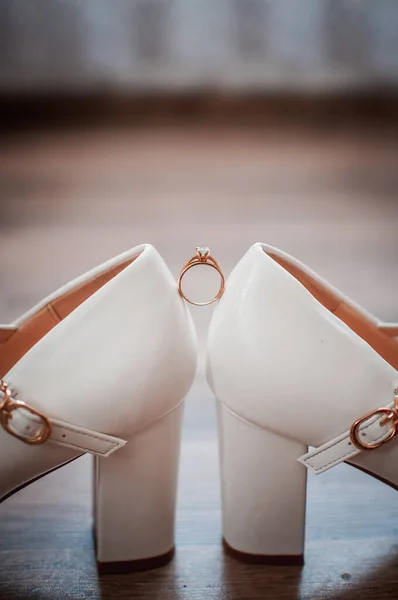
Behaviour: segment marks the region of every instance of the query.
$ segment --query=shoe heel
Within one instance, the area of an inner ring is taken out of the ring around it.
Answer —
[[[184,408],[182,404],[169,414],[136,435],[122,448],[107,458],[96,458],[94,477],[94,512],[96,551],[99,573],[118,573],[155,568],[167,564],[174,556],[174,533],[178,472],[182,421]]]
[[[222,498],[224,547],[229,554],[245,562],[271,564],[303,564],[306,492],[306,469],[295,460],[308,450],[305,446],[248,423],[227,410],[221,403],[217,402]]]

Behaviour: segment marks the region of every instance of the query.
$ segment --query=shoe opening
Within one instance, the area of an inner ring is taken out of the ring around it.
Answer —
[[[353,305],[343,299],[320,281],[314,278],[308,273],[301,269],[297,264],[290,262],[288,258],[279,255],[268,250],[263,251],[296,278],[321,304],[342,321],[359,336],[371,346],[379,355],[396,369],[398,369],[398,340],[388,336],[388,334],[379,328],[376,322],[370,319]]]
[[[28,318],[10,335],[4,336],[6,341],[0,342],[0,379],[4,376],[36,343],[87,299],[132,263],[140,255],[136,255],[102,272],[59,296],[39,309],[38,312]]]

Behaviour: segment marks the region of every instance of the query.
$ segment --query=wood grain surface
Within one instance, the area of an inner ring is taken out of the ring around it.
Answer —
[[[176,277],[182,264],[192,255],[196,245],[207,244],[227,274],[254,241],[269,242],[297,256],[368,309],[388,321],[398,320],[397,234],[398,216],[398,173],[396,136],[386,131],[356,128],[312,131],[274,127],[258,129],[209,128],[164,128],[153,129],[38,132],[4,138],[0,143],[0,321],[6,323],[72,277],[131,246],[150,241],[159,249]],[[221,543],[221,520],[214,401],[205,380],[204,352],[207,329],[212,309],[193,309],[201,349],[196,381],[188,396],[183,439],[178,510],[176,560],[157,571],[120,576],[97,576],[93,545],[91,506],[91,458],[86,456],[31,485],[0,505],[0,600],[131,599],[165,600],[370,599],[398,598],[398,496],[394,490],[345,464],[317,477],[309,476],[305,567],[269,567],[241,564],[224,554]],[[197,271],[188,283],[193,294],[210,294],[216,282],[205,270]]]

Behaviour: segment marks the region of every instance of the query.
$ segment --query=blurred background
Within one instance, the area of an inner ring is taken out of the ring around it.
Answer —
[[[253,242],[262,241],[277,246],[299,258],[384,321],[398,321],[398,200],[398,1],[392,0],[107,0],[0,0],[0,322],[9,322],[63,283],[131,246],[148,241],[157,247],[176,276],[198,245],[208,245],[227,275]],[[200,510],[213,510],[214,548],[218,548],[219,510],[213,401],[204,377],[204,351],[207,327],[214,307],[193,310],[200,343],[198,377],[189,397],[183,453],[180,527],[189,533],[189,512],[196,498],[195,519],[200,524]],[[77,498],[67,493],[61,470],[6,502],[9,517],[18,517],[14,502],[73,504]],[[194,269],[190,284],[203,299],[213,295],[218,283],[206,269]],[[74,482],[79,476],[83,517],[89,504],[84,461],[68,467]],[[193,469],[201,481],[200,495],[190,474]],[[322,479],[334,486],[333,474]]]
[[[398,1],[387,0],[181,0],[0,0],[0,205],[2,294],[0,308],[4,320],[13,318],[44,293],[88,267],[132,245],[149,240],[159,248],[176,275],[197,244],[208,244],[227,273],[253,241],[264,240],[295,254],[386,319],[395,317],[391,299],[397,297],[398,279],[389,272],[397,249],[397,185]],[[211,310],[195,311],[202,327]],[[201,272],[200,285],[215,285]]]
[[[391,0],[250,0],[85,0],[1,0],[1,55],[0,79],[2,90],[42,91],[52,89],[65,91],[113,89],[172,91],[214,89],[222,91],[277,90],[326,90],[366,88],[381,84],[394,87],[398,79],[397,2]]]

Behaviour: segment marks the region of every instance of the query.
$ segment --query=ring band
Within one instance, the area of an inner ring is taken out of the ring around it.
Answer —
[[[207,247],[197,247],[195,256],[192,257],[182,268],[178,281],[178,290],[182,298],[189,303],[196,306],[206,306],[211,304],[220,299],[224,292],[225,286],[225,279],[221,269],[216,261],[210,254],[210,249]],[[209,301],[200,303],[192,300],[187,297],[182,290],[182,281],[185,274],[192,268],[198,265],[206,265],[216,270],[219,274],[221,278],[220,288],[214,298]]]

